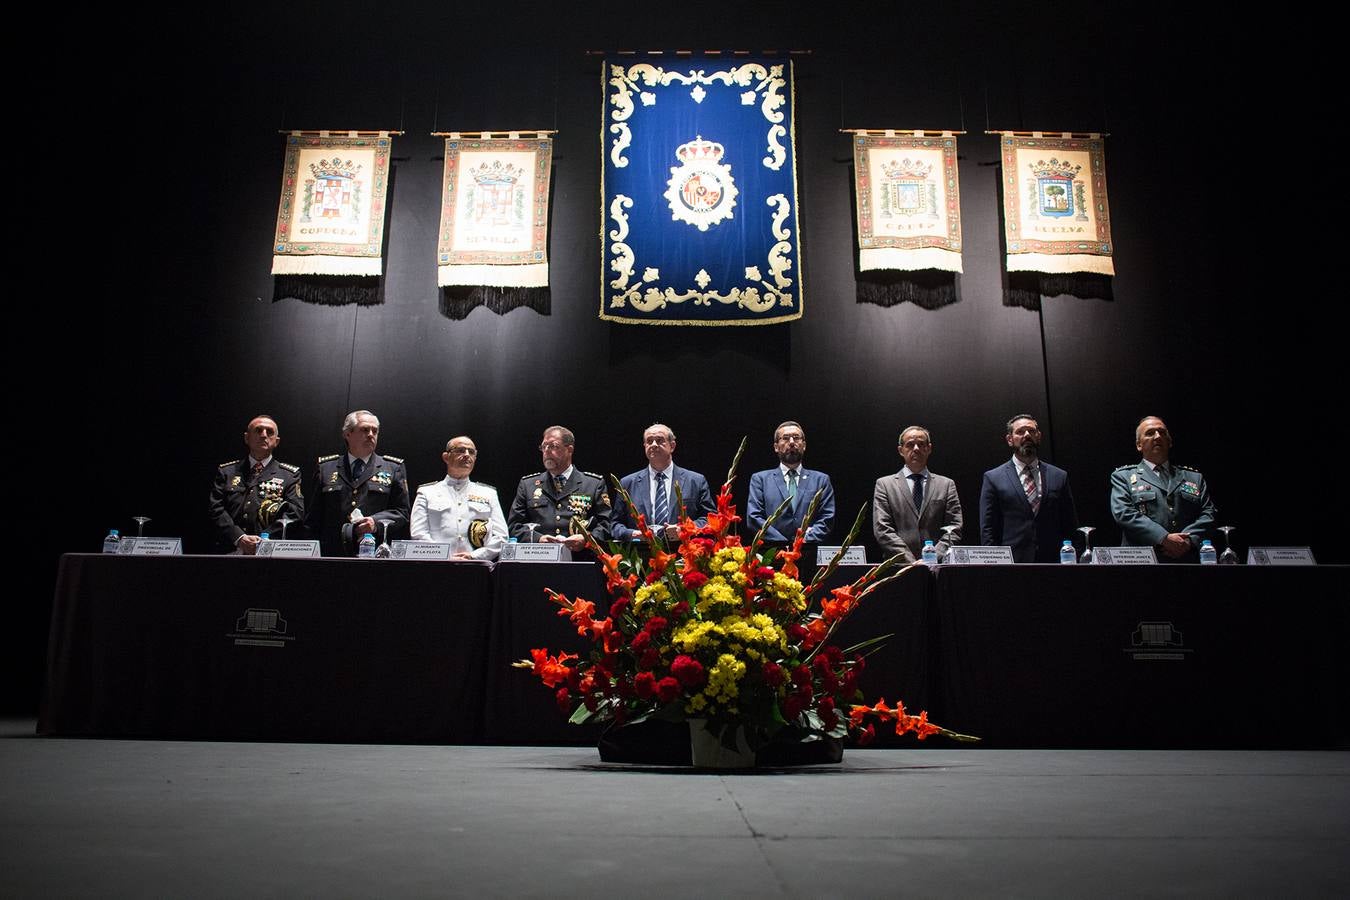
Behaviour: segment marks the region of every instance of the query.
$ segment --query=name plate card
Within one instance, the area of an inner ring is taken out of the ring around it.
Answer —
[[[1093,548],[1094,564],[1113,565],[1157,565],[1156,554],[1153,547],[1139,546],[1120,546],[1118,547],[1101,547]]]
[[[503,548],[500,555],[500,561],[524,562],[533,563],[553,563],[565,561],[571,561],[571,553],[562,543],[507,543]]]
[[[951,548],[944,562],[949,564],[968,565],[1013,565],[1014,561],[1011,546],[966,546],[962,545]]]
[[[1316,565],[1312,552],[1310,547],[1252,547],[1248,549],[1247,565]]]
[[[839,560],[840,565],[867,565],[866,551],[863,546],[854,544],[850,546]],[[817,567],[828,566],[838,554],[841,548],[840,546],[831,546],[819,545],[817,549]]]
[[[256,555],[260,557],[279,558],[317,558],[321,557],[320,543],[316,540],[268,540],[258,545]]]
[[[397,559],[446,561],[450,559],[452,544],[448,542],[397,540],[392,543],[392,558]]]
[[[182,556],[182,545],[181,538],[162,538],[128,537],[120,540],[118,555],[156,556]]]

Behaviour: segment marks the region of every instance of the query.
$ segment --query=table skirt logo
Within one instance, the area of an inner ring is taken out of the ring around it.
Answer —
[[[234,621],[234,630],[227,635],[236,646],[255,646],[284,647],[286,643],[294,640],[294,636],[288,633],[288,622],[277,609],[249,608]]]
[[[1169,621],[1140,621],[1130,636],[1129,645],[1122,649],[1135,660],[1184,660],[1192,650],[1184,646],[1184,634]]]

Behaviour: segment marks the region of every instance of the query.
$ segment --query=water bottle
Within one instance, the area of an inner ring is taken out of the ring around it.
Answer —
[[[921,553],[921,560],[924,565],[932,566],[937,564],[937,555],[934,541],[930,540],[925,540]]]
[[[118,553],[120,545],[120,538],[118,529],[111,529],[103,542],[102,552],[106,554],[114,554]]]
[[[1217,552],[1210,539],[1204,539],[1199,550],[1200,562],[1204,565],[1218,565]]]
[[[1067,565],[1077,564],[1077,554],[1072,542],[1070,539],[1064,539],[1059,553],[1060,559],[1060,564]]]
[[[364,559],[372,559],[376,557],[376,543],[372,533],[367,532],[362,537],[359,543],[358,550],[358,557]]]
[[[259,536],[260,542],[265,542],[270,540],[270,532],[262,532]]]

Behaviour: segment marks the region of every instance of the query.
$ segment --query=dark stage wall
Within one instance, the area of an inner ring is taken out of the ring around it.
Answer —
[[[153,534],[184,534],[190,552],[209,548],[203,512],[214,465],[240,454],[243,425],[258,411],[275,414],[283,430],[279,458],[304,465],[340,449],[339,423],[349,408],[370,407],[382,417],[381,449],[406,458],[415,482],[443,475],[438,453],[449,435],[471,433],[481,450],[477,476],[496,485],[507,504],[519,476],[538,470],[537,438],[554,421],[575,429],[581,468],[623,475],[641,465],[640,431],[658,419],[678,431],[680,463],[720,479],[742,434],[752,439],[737,490],[742,499],[749,472],[771,465],[771,429],[785,417],[802,420],[809,436],[808,464],[834,474],[842,527],[870,497],[874,478],[898,468],[895,435],[908,422],[928,425],[936,441],[932,469],[957,479],[973,536],[981,472],[1007,459],[1002,423],[1017,410],[1036,413],[1047,433],[1046,457],[1069,470],[1083,521],[1114,543],[1106,496],[1111,468],[1135,460],[1132,429],[1141,414],[1163,415],[1178,438],[1174,459],[1205,471],[1224,522],[1239,526],[1236,543],[1311,543],[1321,560],[1347,562],[1344,542],[1330,539],[1331,503],[1317,496],[1291,516],[1291,498],[1332,468],[1332,427],[1304,411],[1329,368],[1330,335],[1308,324],[1299,294],[1239,250],[1238,227],[1253,213],[1221,131],[1256,101],[1245,87],[1250,77],[1201,21],[1170,13],[1165,28],[1129,3],[1067,16],[1060,6],[907,8],[850,4],[795,9],[714,4],[562,6],[534,17],[481,5],[363,7],[295,3],[273,17],[213,10],[145,12],[129,45],[90,44],[86,80],[99,99],[80,101],[103,131],[52,150],[106,187],[118,210],[94,251],[112,258],[74,300],[53,296],[40,313],[63,358],[98,365],[57,376],[58,396],[39,413],[54,441],[52,467],[81,475],[59,485],[14,641],[13,706],[30,706],[58,552],[93,549],[106,529],[148,514]],[[755,328],[637,328],[599,322],[600,63],[586,49],[808,49],[796,64],[796,119],[805,316],[796,324]],[[442,144],[429,131],[556,127],[549,311],[440,313],[434,263]],[[325,306],[272,298],[269,245],[278,197],[283,128],[404,129],[394,145],[382,304]],[[958,302],[937,310],[857,303],[850,153],[841,127],[961,128],[961,194],[966,246]],[[997,139],[986,127],[1108,131],[1107,165],[1117,258],[1111,299],[1046,298],[1038,311],[1004,305]],[[56,189],[66,211],[84,194],[66,182]],[[58,281],[72,265],[41,255]]]

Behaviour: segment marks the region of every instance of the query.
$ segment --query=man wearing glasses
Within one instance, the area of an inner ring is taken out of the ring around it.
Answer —
[[[419,486],[411,511],[411,536],[413,540],[433,541],[451,544],[452,559],[495,561],[507,538],[506,522],[494,487],[469,480],[479,452],[468,436],[459,436],[448,441],[442,457],[446,467],[446,478]]]
[[[609,539],[612,510],[610,497],[600,476],[577,469],[573,464],[575,435],[563,426],[551,426],[545,430],[540,447],[544,471],[521,478],[508,519],[510,536],[526,542],[561,543],[574,552],[585,548],[584,532],[589,531],[596,541],[603,542]]]
[[[788,501],[786,509],[765,531],[765,540],[786,543],[794,539],[815,493],[821,492],[821,502],[803,540],[814,543],[825,540],[831,531],[835,512],[834,492],[829,476],[822,472],[806,469],[803,464],[806,442],[803,426],[794,421],[785,421],[775,429],[773,448],[779,459],[779,467],[753,474],[750,480],[746,523],[751,534],[755,533],[784,501]]]

